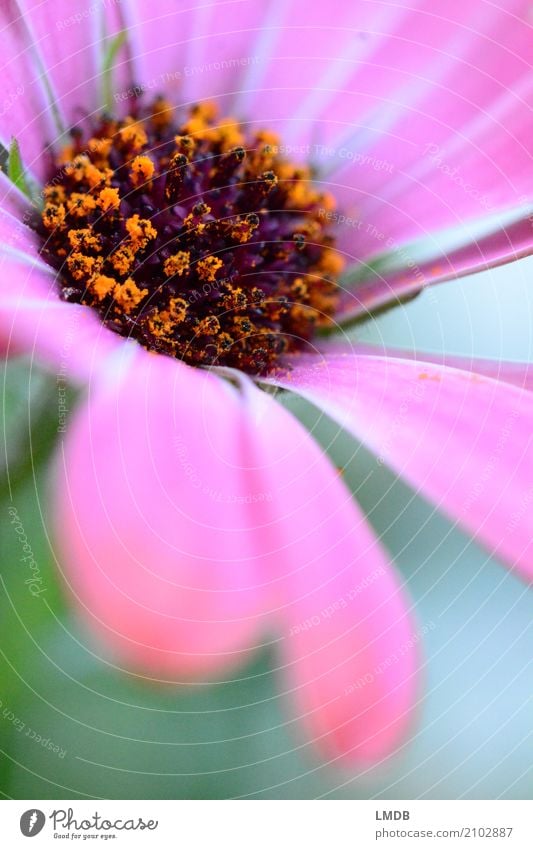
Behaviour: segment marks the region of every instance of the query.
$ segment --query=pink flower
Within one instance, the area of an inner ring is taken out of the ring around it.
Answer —
[[[215,674],[243,661],[251,648],[275,634],[286,682],[308,734],[328,757],[362,762],[387,756],[404,738],[417,697],[418,638],[401,581],[340,476],[309,433],[265,389],[268,385],[294,391],[322,408],[510,567],[532,575],[531,509],[533,397],[527,365],[418,356],[355,344],[342,333],[342,325],[434,283],[525,256],[533,250],[532,201],[529,2],[520,0],[499,3],[423,0],[415,8],[380,2],[328,3],[225,1],[87,4],[72,0],[3,2],[2,7],[4,105],[0,113],[1,139],[17,138],[28,177],[37,185],[51,179],[50,153],[68,142],[57,126],[82,125],[102,107],[101,80],[106,81],[101,13],[110,36],[126,27],[128,39],[117,55],[109,105],[122,118],[132,108],[134,88],[152,97],[161,90],[177,106],[216,97],[222,112],[279,132],[291,158],[316,161],[320,180],[337,199],[337,211],[324,206],[321,215],[337,232],[337,245],[349,266],[336,314],[337,338],[314,336],[313,347],[270,358],[260,377],[231,368],[198,369],[113,332],[91,307],[61,299],[57,272],[44,260],[23,193],[1,172],[2,284],[0,288],[1,343],[6,352],[24,352],[86,389],[57,452],[52,511],[61,569],[73,599],[87,623],[121,663],[175,681]],[[424,239],[426,259],[418,261],[411,245]],[[394,257],[392,265],[374,263],[384,252]],[[200,280],[215,280],[215,267]]]

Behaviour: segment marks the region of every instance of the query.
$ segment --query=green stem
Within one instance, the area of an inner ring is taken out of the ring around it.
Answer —
[[[102,69],[102,101],[106,110],[110,111],[112,104],[112,86],[113,68],[119,51],[126,41],[127,33],[123,30],[112,38],[104,53]]]

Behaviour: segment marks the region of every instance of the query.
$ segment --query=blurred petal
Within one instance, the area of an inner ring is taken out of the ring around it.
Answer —
[[[295,356],[286,372],[281,370],[269,381],[297,392],[317,405],[377,453],[380,462],[385,462],[472,534],[493,553],[529,577],[533,577],[533,561],[530,517],[533,498],[533,397],[530,393],[485,377],[444,366],[368,355],[318,355]]]
[[[285,662],[285,679],[309,738],[330,758],[344,757],[354,762],[374,761],[391,753],[403,740],[415,701],[417,657],[416,644],[401,583],[365,519],[335,470],[309,434],[284,408],[245,379],[246,400],[256,425],[248,436],[262,465],[258,473],[271,497],[266,503],[268,523],[256,529],[261,538],[265,573],[271,577],[279,604],[278,615],[283,630],[280,646]]]
[[[120,658],[137,668],[178,678],[218,671],[241,660],[265,625],[265,617],[277,615],[283,627],[282,640],[288,683],[309,732],[329,755],[365,759],[385,756],[401,741],[414,699],[415,645],[399,583],[361,515],[355,509],[350,495],[309,435],[277,403],[248,383],[244,399],[232,386],[200,370],[194,370],[171,359],[140,351],[122,367],[116,360],[107,380],[86,401],[67,435],[58,466],[56,528],[65,577],[89,624]],[[304,617],[318,615],[332,603],[342,608],[308,636],[292,628]],[[375,674],[377,667],[388,660],[391,673]],[[374,679],[361,689],[356,682],[362,676]]]
[[[84,616],[97,635],[114,650],[119,659],[140,670],[179,678],[214,672],[243,660],[243,655],[256,641],[265,601],[252,546],[254,519],[252,499],[258,497],[241,462],[243,431],[242,407],[235,389],[219,379],[166,357],[137,348],[132,358],[114,358],[105,381],[97,382],[73,420],[61,449],[55,483],[57,538],[66,581]]]

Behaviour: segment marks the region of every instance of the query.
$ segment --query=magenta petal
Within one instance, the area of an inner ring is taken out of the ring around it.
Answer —
[[[10,211],[6,205],[0,205],[0,256],[8,253],[15,254],[19,254],[30,261],[36,261],[43,269],[47,267],[43,260],[39,257],[38,250],[38,238],[33,230],[32,230],[24,223],[23,216],[15,211]]]
[[[262,14],[257,42],[247,53],[252,60],[245,70],[238,98],[239,111],[261,125],[271,126],[281,133],[283,143],[291,145],[288,154],[294,159],[317,159],[314,145],[324,140],[325,126],[320,119],[325,107],[333,101],[357,67],[361,67],[378,33],[383,33],[382,42],[386,42],[394,21],[403,14],[401,10],[365,2],[336,3],[334,16],[327,3],[310,3],[305,0],[255,4]],[[357,114],[350,111],[343,114],[341,121],[335,120],[332,128],[338,132]],[[373,39],[368,38],[368,32],[373,32]]]
[[[4,172],[0,171],[0,209],[14,216],[20,221],[25,212],[31,211],[29,199],[21,190],[17,188]]]
[[[214,672],[239,662],[257,639],[265,601],[253,547],[254,520],[250,474],[241,468],[242,441],[245,436],[242,405],[235,389],[219,379],[169,358],[137,348],[133,359],[122,364],[117,358],[106,380],[95,384],[73,420],[58,457],[58,474],[55,482],[57,537],[64,576],[87,622],[122,662],[149,673],[179,678]]]
[[[464,4],[438,0],[425,0],[405,9],[387,38],[380,35],[382,28],[366,33],[372,49],[353,65],[352,76],[318,117],[325,127],[326,143],[335,151],[322,157],[328,165],[338,165],[334,179],[345,184],[344,200],[358,207],[362,219],[401,244],[422,237],[429,231],[455,226],[499,210],[515,207],[533,199],[533,180],[531,166],[531,24],[527,2],[520,0],[492,4],[479,0]],[[377,235],[369,230],[361,234],[361,253],[366,256],[381,250]],[[393,4],[389,14],[397,14],[402,4]],[[352,125],[342,126],[348,115]]]
[[[0,138],[6,147],[13,135],[19,142],[25,167],[40,179],[45,179],[48,164],[42,154],[49,146],[56,144],[61,131],[60,124],[67,130],[102,106],[101,96],[103,57],[104,52],[103,31],[111,38],[120,25],[115,3],[100,2],[88,3],[83,0],[15,0],[0,4],[0,24],[2,31],[2,57],[3,107],[0,111]],[[127,80],[124,63],[119,61],[114,84],[124,87]]]
[[[39,178],[43,178],[45,170],[42,152],[46,142],[54,139],[57,132],[40,70],[32,60],[31,40],[28,35],[28,31],[15,2],[2,2],[0,6],[0,24],[2,43],[2,53],[0,59],[0,77],[2,81],[2,102],[0,110],[0,142],[8,149],[13,136],[19,143],[25,168]]]
[[[271,382],[295,391],[316,404],[365,443],[385,462],[471,533],[494,554],[531,579],[533,575],[533,561],[530,510],[533,497],[532,481],[533,459],[533,397],[530,393],[485,377],[434,364],[366,355],[306,355],[293,359],[292,367],[273,376]]]
[[[126,0],[120,7],[128,32],[136,84],[149,93],[167,93],[178,103],[214,97],[230,93],[231,100],[239,87],[246,68],[263,60],[249,48],[259,36],[259,26],[262,16],[261,5],[253,0],[193,0],[183,4],[170,0],[161,0],[156,4],[139,3]]]
[[[257,472],[269,497],[265,503],[267,522],[258,527],[265,571],[272,582],[272,592],[278,600],[282,637],[279,647],[283,654],[286,685],[310,739],[330,758],[342,757],[355,762],[379,759],[391,753],[404,738],[415,700],[418,653],[401,581],[336,471],[306,430],[269,396],[247,383],[247,401],[256,425],[249,438],[261,465]]]
[[[50,85],[53,98],[67,128],[102,106],[101,97],[101,74],[105,49],[103,33],[111,39],[120,26],[117,9],[121,4],[116,0],[88,3],[84,0],[18,0],[18,4],[22,12],[31,48],[26,55],[26,60],[35,65],[37,61],[45,69]],[[119,55],[114,77],[114,84],[124,84],[123,58]]]
[[[450,367],[488,377],[511,384],[524,389],[533,390],[533,363],[502,360],[500,361],[484,358],[461,356],[444,353],[430,353],[426,351],[413,351],[372,344],[351,343],[347,341],[332,340],[321,344],[320,351],[328,360],[330,356],[340,357],[356,355],[382,356],[414,360],[420,363],[422,367],[427,363]]]
[[[398,251],[399,267],[389,273],[374,271],[370,261],[367,274],[362,273],[356,287],[347,286],[343,296],[341,311],[344,318],[366,314],[386,305],[397,303],[402,299],[414,295],[426,286],[474,273],[519,259],[533,253],[533,225],[531,215],[504,226],[496,225],[489,234],[449,251],[439,249],[439,234],[434,234],[427,246],[434,254],[430,260],[416,262],[411,250],[405,246]],[[352,247],[357,243],[357,236],[352,237]],[[393,260],[396,252],[391,250]]]
[[[40,364],[57,372],[62,378],[85,382],[97,373],[106,369],[108,359],[113,353],[126,345],[126,340],[104,327],[96,312],[88,307],[60,300],[54,271],[39,258],[35,248],[32,255],[26,230],[20,224],[20,230],[13,230],[9,247],[0,252],[0,271],[2,278],[0,289],[0,345],[6,355],[25,352]],[[5,215],[0,215],[0,232],[5,224]]]
[[[81,118],[81,110],[90,112],[99,105],[95,97],[99,82],[97,77],[99,53],[103,50],[100,42],[103,11],[108,4],[88,4],[83,0],[32,0],[18,0],[32,44],[28,58],[30,62],[36,53],[48,76],[59,109],[68,123],[74,123]]]

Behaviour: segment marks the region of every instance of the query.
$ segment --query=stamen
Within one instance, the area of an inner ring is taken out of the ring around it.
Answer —
[[[138,186],[149,182],[154,173],[155,167],[153,161],[147,155],[139,155],[133,160],[130,171],[131,179],[133,185]]]
[[[120,197],[118,189],[114,188],[105,188],[100,192],[97,200],[97,204],[105,213],[115,209],[118,209],[120,205]]]
[[[170,277],[176,275],[181,276],[189,270],[190,266],[190,252],[186,251],[179,251],[179,252],[171,256],[164,261],[164,271],[166,275]]]

